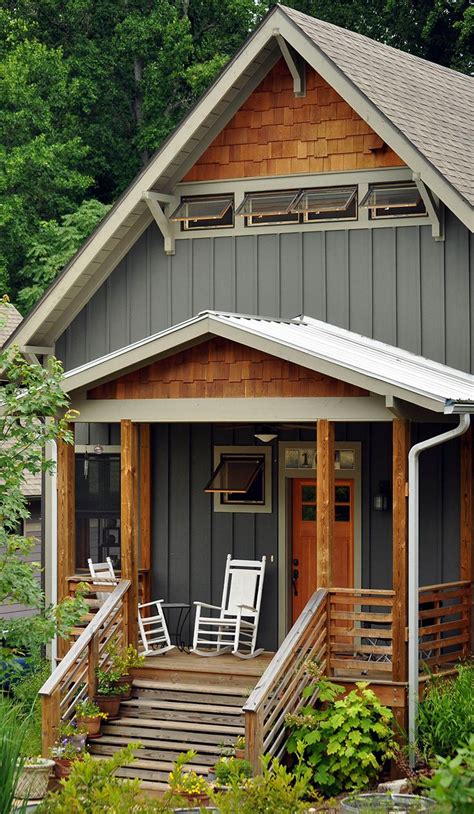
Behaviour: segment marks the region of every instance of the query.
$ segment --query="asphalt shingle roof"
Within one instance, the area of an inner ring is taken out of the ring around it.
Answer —
[[[364,36],[314,18],[285,6],[279,7],[398,129],[470,204],[474,206],[474,80],[468,76],[375,41]]]

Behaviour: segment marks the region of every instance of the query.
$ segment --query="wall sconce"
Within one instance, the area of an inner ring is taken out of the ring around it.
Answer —
[[[258,432],[254,434],[254,438],[262,443],[267,444],[271,443],[273,441],[278,437],[277,433],[271,431],[271,427],[265,426],[264,427],[258,428]]]
[[[377,493],[373,497],[373,507],[374,511],[388,511],[390,507],[390,485],[388,481],[380,481],[379,484],[379,488]]]

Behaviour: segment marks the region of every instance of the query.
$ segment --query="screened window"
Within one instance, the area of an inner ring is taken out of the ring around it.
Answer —
[[[236,216],[243,216],[245,219],[245,225],[261,225],[275,223],[299,223],[299,215],[293,211],[294,204],[298,196],[298,191],[271,192],[266,193],[258,192],[246,193],[243,201],[236,211]]]
[[[415,183],[400,183],[396,184],[389,184],[371,185],[368,192],[359,205],[368,209],[370,219],[377,219],[426,215],[426,209],[422,197]]]
[[[107,556],[110,556],[116,568],[120,570],[120,454],[86,455],[78,454],[75,461],[76,477],[76,569],[88,569],[87,561],[89,557],[95,562],[103,562]]]
[[[182,198],[179,205],[170,218],[171,221],[181,222],[181,230],[201,229],[208,228],[220,228],[233,226],[233,195],[223,195],[219,196],[200,196],[186,197]]]
[[[339,219],[352,219],[357,218],[357,187],[352,187],[327,188],[303,190],[300,194],[294,206],[295,211],[302,214],[305,222]]]
[[[262,455],[223,455],[220,462],[205,489],[209,493],[219,493],[222,504],[258,504],[263,505],[265,498],[265,461]]]

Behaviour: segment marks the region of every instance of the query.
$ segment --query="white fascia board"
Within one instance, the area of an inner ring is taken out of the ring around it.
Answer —
[[[279,24],[281,33],[292,46],[341,96],[407,164],[445,204],[465,225],[470,231],[474,233],[474,210],[464,198],[449,184],[441,173],[423,156],[405,135],[389,120],[318,46],[315,42],[287,17],[282,14],[282,20]]]
[[[154,359],[177,353],[197,341],[203,340],[207,336],[209,323],[207,314],[203,314],[171,328],[155,337],[147,338],[98,359],[94,360],[66,373],[62,381],[62,388],[67,394],[75,391],[95,387],[106,381],[130,372],[149,363],[150,359]]]
[[[254,328],[249,329],[244,326],[238,327],[230,324],[224,319],[210,313],[209,318],[209,333],[238,342],[243,343],[242,332],[247,336],[244,343],[258,350],[296,364],[368,390],[382,396],[397,396],[409,402],[433,411],[443,413],[445,406],[445,399],[432,397],[421,393],[414,392],[396,383],[389,382],[350,368],[331,360],[324,359],[286,342],[279,342],[276,338],[257,333]]]
[[[392,421],[394,416],[386,409],[383,399],[375,397],[309,397],[253,398],[120,399],[98,400],[72,399],[70,407],[80,413],[74,423],[114,423],[126,419],[138,422],[183,423],[207,423],[230,422],[240,423],[297,422],[312,422],[321,418],[339,422]]]
[[[25,345],[39,329],[47,316],[80,277],[89,264],[130,214],[141,202],[143,192],[154,188],[162,174],[180,151],[199,129],[205,119],[232,87],[235,82],[271,39],[274,26],[273,19],[276,14],[282,15],[277,8],[274,13],[269,15],[241,51],[228,65],[218,79],[190,112],[181,125],[159,152],[139,175],[106,217],[92,238],[86,242],[65,274],[59,277],[44,298],[24,321],[14,341]]]

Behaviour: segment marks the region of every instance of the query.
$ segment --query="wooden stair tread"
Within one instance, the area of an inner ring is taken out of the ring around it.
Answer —
[[[152,758],[148,759],[136,758],[129,766],[123,767],[129,769],[138,768],[153,770],[170,772],[173,768],[173,761],[168,761],[156,760]],[[200,773],[207,773],[208,769],[208,765],[198,764],[193,764],[188,767],[190,768],[185,767],[184,771],[194,770]],[[94,752],[93,757],[95,759],[104,759],[98,754]]]
[[[130,708],[128,707],[139,708],[153,708],[169,710],[196,712],[203,714],[212,713],[234,715],[241,713],[241,708],[230,705],[222,705],[206,704],[204,710],[201,702],[194,703],[174,701],[170,701],[158,699],[145,699],[141,697],[128,700],[121,703],[121,707]]]
[[[189,745],[177,740],[171,740],[149,739],[141,737],[136,742],[141,744],[144,749],[150,748],[150,750],[166,752],[176,752],[178,754],[189,749]],[[101,739],[89,744],[89,748],[92,754],[97,746],[108,746],[121,748],[129,743],[135,743],[122,735],[104,734]],[[221,748],[219,743],[201,743],[199,746],[199,758],[203,761],[205,755],[213,756],[219,753]]]
[[[148,719],[128,717],[122,717],[114,721],[110,722],[105,726],[125,726],[129,727],[174,729],[178,730],[187,729],[192,732],[232,734],[240,735],[244,728],[244,723],[242,720],[242,726],[232,725],[227,726],[204,723],[200,724],[196,722],[188,723],[154,719]]]
[[[217,684],[208,684],[204,688],[202,684],[182,683],[172,681],[137,678],[133,678],[133,687],[146,689],[167,690],[193,692],[204,694],[223,695],[242,695],[242,697],[248,697],[249,690],[249,686],[225,686]]]

